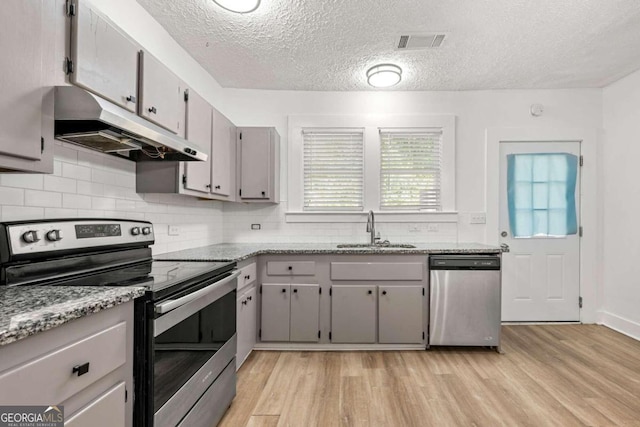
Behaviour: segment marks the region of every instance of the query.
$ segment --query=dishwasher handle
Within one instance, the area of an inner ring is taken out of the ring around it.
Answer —
[[[501,266],[501,261],[500,256],[491,255],[487,256],[431,256],[429,260],[429,266],[430,270],[494,270],[500,270]]]

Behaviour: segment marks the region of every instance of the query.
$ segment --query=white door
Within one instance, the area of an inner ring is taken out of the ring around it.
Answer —
[[[499,217],[500,243],[509,245],[510,251],[503,254],[502,279],[502,321],[579,321],[580,249],[579,225],[580,189],[580,142],[500,142],[500,212]]]

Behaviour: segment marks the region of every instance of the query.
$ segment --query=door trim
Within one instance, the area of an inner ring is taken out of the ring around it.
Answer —
[[[602,300],[602,289],[598,288],[602,274],[601,266],[598,260],[602,258],[601,237],[602,207],[598,205],[600,186],[597,178],[600,167],[597,144],[598,134],[597,129],[573,128],[487,128],[485,138],[486,147],[485,204],[486,216],[485,243],[498,246],[499,220],[499,142],[545,142],[578,141],[581,145],[581,152],[585,160],[581,170],[581,190],[580,199],[581,225],[585,231],[580,243],[580,292],[584,302],[580,315],[580,322],[585,323],[595,323],[598,309]]]

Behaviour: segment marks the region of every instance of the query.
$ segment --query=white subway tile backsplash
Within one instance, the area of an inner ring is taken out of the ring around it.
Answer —
[[[24,190],[20,188],[0,187],[0,200],[2,204],[13,205],[24,205]]]
[[[90,181],[92,176],[92,169],[88,167],[84,166],[79,166],[74,164],[68,163],[62,163],[62,176],[68,178],[72,178],[78,180]]]
[[[69,193],[77,193],[77,181],[73,179],[60,177],[49,175],[45,175],[43,178],[44,190],[47,191]]]
[[[19,188],[41,190],[43,189],[43,175],[35,174],[22,174],[6,173],[4,174],[0,174],[0,185],[8,187],[17,187]]]
[[[78,152],[77,147],[71,148],[70,149],[69,144],[64,143],[62,144],[58,144],[54,145],[54,155],[56,159],[63,162],[76,164],[78,160]]]
[[[62,207],[62,194],[44,191],[34,190],[30,190],[26,189],[25,192],[25,206],[46,207]]]
[[[116,210],[125,211],[135,211],[136,205],[135,201],[129,200],[116,200]]]
[[[48,219],[59,218],[74,218],[78,217],[78,211],[75,209],[53,208],[45,208],[44,213],[44,217]]]
[[[91,208],[99,210],[115,210],[116,206],[116,200],[111,198],[101,197],[91,197]]]
[[[85,181],[77,181],[77,193],[80,194],[95,196],[102,196],[104,193],[104,184],[97,183]]]
[[[28,220],[35,219],[40,219],[44,217],[44,208],[38,207],[12,206],[2,206],[2,221]]]
[[[62,202],[63,207],[67,208],[84,209],[90,209],[92,206],[92,201],[91,197],[86,195],[68,194],[63,194],[63,198]]]

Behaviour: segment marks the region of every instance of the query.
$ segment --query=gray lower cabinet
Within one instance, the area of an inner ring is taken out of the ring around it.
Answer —
[[[133,377],[133,301],[95,313],[11,344],[0,347],[0,402],[5,405],[24,405],[43,404],[64,406],[66,426],[132,426],[133,418],[132,400]]]
[[[319,293],[320,288],[318,284],[262,284],[261,325],[261,342],[319,342],[319,308],[320,304]]]
[[[378,286],[378,343],[401,344],[422,343],[424,339],[423,315],[424,299],[422,286]]]
[[[376,286],[346,285],[334,285],[331,289],[331,343],[376,343],[376,303],[377,297]]]
[[[239,369],[251,352],[256,342],[257,323],[256,296],[256,286],[242,292],[237,300],[237,340],[236,363],[236,369]]]

